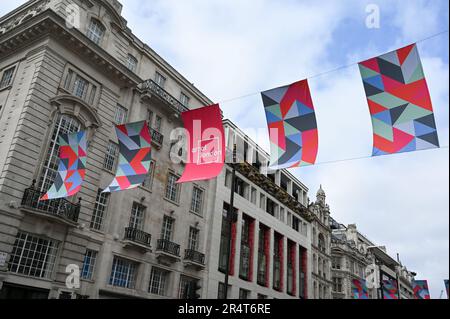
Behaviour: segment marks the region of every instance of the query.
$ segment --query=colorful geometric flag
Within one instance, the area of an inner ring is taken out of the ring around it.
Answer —
[[[184,183],[188,182],[212,179],[218,176],[222,171],[225,160],[225,136],[220,107],[218,104],[188,111],[182,113],[182,117],[187,137],[188,150],[186,167],[182,176],[176,183]]]
[[[366,285],[366,280],[362,279],[353,279],[352,282],[352,291],[353,299],[369,299],[367,286]]]
[[[119,142],[119,161],[116,176],[110,185],[102,193],[114,192],[132,189],[141,185],[145,180],[150,170],[151,158],[151,137],[148,125],[146,121],[142,121],[133,123],[116,126],[116,132]]]
[[[265,110],[269,131],[271,146],[271,152],[270,169],[277,170],[287,168],[291,168],[315,164],[318,151],[318,134],[316,117],[307,79],[292,84],[288,86],[281,87],[267,91],[261,93]]]
[[[86,168],[87,146],[86,136],[85,132],[81,131],[73,134],[61,134],[59,137],[59,164],[57,174],[53,184],[45,195],[41,197],[40,201],[63,198],[72,196],[79,192],[85,177]]]
[[[416,280],[418,281],[413,281],[412,287],[413,286],[414,295],[415,299],[430,299],[430,295],[428,286],[428,282],[425,280]]]
[[[450,300],[449,287],[449,280],[444,280],[444,282],[447,294],[447,298],[449,298]]]
[[[377,156],[405,152],[435,148],[439,148],[439,143],[435,120],[430,96],[416,44],[414,44],[368,60],[358,64],[360,69],[369,106],[373,127],[374,139],[373,156]]]
[[[383,293],[383,299],[399,299],[398,292],[398,285],[397,280],[391,279],[387,280],[383,280],[383,285],[382,289]]]

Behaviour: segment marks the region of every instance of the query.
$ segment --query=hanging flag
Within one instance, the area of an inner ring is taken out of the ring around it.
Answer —
[[[382,289],[383,293],[383,299],[399,299],[398,292],[398,284],[397,280],[391,279],[387,280],[383,280],[383,285]]]
[[[449,280],[444,280],[444,282],[447,294],[447,298],[449,298],[450,300],[449,287]]]
[[[225,146],[224,137],[225,135],[222,120],[222,116],[220,108],[218,104],[188,111],[182,113],[182,117],[187,136],[187,148],[188,152],[187,161],[184,173],[177,183],[183,183],[211,179],[216,177],[221,173],[225,160]]]
[[[369,299],[368,290],[366,283],[366,280],[362,279],[353,279],[352,282],[352,291],[353,299]]]
[[[368,60],[358,64],[360,69],[368,102],[373,126],[374,139],[373,156],[377,156],[405,152],[435,148],[439,148],[439,143],[435,120],[430,96],[416,44],[414,44]]]
[[[59,164],[57,174],[53,184],[45,195],[41,197],[42,201],[47,200],[63,198],[72,196],[79,192],[85,177],[86,167],[87,147],[86,136],[85,132],[81,131],[73,134],[61,134],[59,137]]]
[[[414,295],[415,299],[430,299],[430,295],[429,291],[428,284],[427,280],[416,280],[418,281],[413,281],[412,287],[413,286]]]
[[[316,118],[313,104],[307,80],[303,80],[290,85],[274,89],[261,93],[266,115],[268,126],[271,145],[271,150],[270,169],[278,169],[291,168],[315,164],[318,151],[318,134]]]
[[[151,137],[148,125],[146,121],[142,121],[133,123],[116,126],[116,132],[119,142],[119,161],[116,175],[110,186],[105,189],[102,193],[122,191],[136,188],[144,182],[150,170],[151,158]]]

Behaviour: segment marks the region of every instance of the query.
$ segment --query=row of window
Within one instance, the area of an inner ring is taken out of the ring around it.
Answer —
[[[254,205],[265,211],[280,221],[287,224],[291,228],[305,236],[308,236],[308,223],[304,222],[294,214],[290,212],[285,208],[281,206],[262,193],[259,196],[259,206],[257,202],[258,196],[258,192],[256,188],[250,185],[239,177],[236,176],[235,181],[235,193],[239,195],[243,198],[249,201]],[[227,169],[225,177],[225,186],[231,189],[231,172]]]
[[[304,249],[300,247],[299,252],[299,256],[296,256],[296,251],[295,242],[287,239],[287,264],[284,265],[284,236],[275,232],[272,242],[273,250],[273,256],[270,256],[270,228],[262,224],[259,224],[259,229],[255,230],[255,220],[243,213],[242,218],[240,243],[236,242],[236,236],[232,234],[231,243],[232,250],[229,254],[230,227],[232,227],[231,233],[236,235],[236,217],[231,225],[226,217],[230,206],[224,202],[219,255],[219,261],[218,270],[222,272],[226,272],[227,263],[230,262],[230,275],[234,275],[234,259],[236,258],[235,249],[236,245],[240,244],[239,264],[239,278],[250,282],[254,280],[253,267],[256,260],[257,272],[255,275],[257,283],[261,286],[268,287],[269,279],[269,270],[270,260],[272,257],[272,262],[273,289],[280,291],[284,290],[283,283],[285,274],[287,277],[287,285],[286,290],[288,294],[295,295],[297,290],[297,286],[298,278],[304,278],[300,282],[299,292],[303,297],[305,285],[305,272],[303,268],[306,260],[306,254]],[[253,255],[255,236],[258,236],[258,252],[257,257]],[[234,215],[238,211],[234,208]],[[228,256],[231,256],[228,262]],[[296,276],[300,273],[300,277]]]
[[[13,66],[1,72],[0,89],[0,90],[10,86],[12,83],[16,67],[14,66]]]
[[[99,188],[97,195],[91,220],[90,224],[90,228],[94,230],[101,231],[103,227],[103,223],[106,215],[110,194],[108,193],[103,193]],[[145,218],[147,208],[143,205],[135,202],[133,204],[131,212],[130,227],[142,231],[143,229]],[[198,215],[202,214],[204,191],[194,185],[192,196],[190,211]],[[171,200],[170,196],[177,196],[179,185],[175,183],[178,178],[168,178],[168,185],[166,194],[166,198]],[[174,218],[171,226],[173,229]],[[163,236],[162,239],[169,239]],[[175,189],[177,194],[174,195]],[[171,174],[168,176],[176,176]]]
[[[9,272],[21,274],[33,277],[50,279],[54,269],[57,254],[60,244],[58,241],[22,232],[18,232],[9,263]],[[134,289],[139,268],[139,263],[115,256],[114,257],[108,283],[113,286]],[[148,293],[164,296],[167,294],[167,285],[172,272],[156,267],[152,267],[148,289]],[[89,280],[93,280],[98,255],[98,251],[87,249],[85,253],[80,275],[82,279]],[[179,285],[179,298],[183,298],[185,290],[186,284],[193,281],[197,281],[197,279],[181,275]]]
[[[92,19],[88,27],[87,34],[86,34],[89,39],[98,45],[100,45],[105,34],[106,29],[100,21],[96,19]],[[128,54],[125,62],[125,66],[132,72],[136,72],[138,64],[138,60],[132,55]],[[155,72],[155,81],[157,85],[164,89],[166,81],[166,78],[159,72]],[[190,98],[185,94],[181,91],[180,100],[181,104],[188,107]]]

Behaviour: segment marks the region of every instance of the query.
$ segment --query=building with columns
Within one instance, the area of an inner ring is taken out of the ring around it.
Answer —
[[[212,193],[215,181],[179,185],[175,183],[185,166],[172,161],[170,131],[183,125],[179,115],[182,111],[211,104],[210,100],[147,45],[137,38],[127,26],[127,22],[121,15],[122,5],[115,0],[31,0],[0,19],[0,257],[0,298],[181,298],[188,281],[203,281],[206,256],[207,214],[215,209]],[[108,194],[100,193],[114,178],[118,160],[118,143],[114,129],[116,124],[138,121],[146,119],[151,127],[153,161],[149,175],[143,186],[131,191]],[[37,201],[52,184],[56,174],[59,148],[58,134],[86,130],[88,137],[87,176],[80,193],[72,198],[42,202]],[[68,267],[78,267],[81,273],[80,286],[67,287]],[[206,289],[200,293],[206,297]]]
[[[214,202],[215,204],[214,213],[210,215],[207,252],[208,258],[207,264],[208,274],[205,283],[208,298],[224,298],[225,278],[228,247],[228,224],[226,218],[230,202],[232,173],[233,168],[236,170],[234,208],[236,215],[232,224],[232,239],[229,278],[228,297],[232,299],[262,299],[271,298],[286,299],[313,298],[310,273],[312,265],[311,242],[311,223],[313,216],[307,208],[308,200],[307,196],[308,188],[286,170],[267,172],[269,155],[230,121],[225,120],[224,125],[227,142],[227,148],[236,152],[236,164],[228,164],[217,180]]]
[[[311,236],[312,266],[312,295],[314,299],[332,299],[331,288],[332,288],[331,267],[331,239],[330,216],[330,210],[329,206],[326,202],[326,195],[321,185],[316,196],[316,201],[312,203],[308,207],[314,217],[311,224],[312,230]]]

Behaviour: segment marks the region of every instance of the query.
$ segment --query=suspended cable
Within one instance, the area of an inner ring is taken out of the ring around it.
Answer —
[[[358,65],[359,62],[355,62],[337,67],[329,70],[306,77],[308,79],[312,79],[326,75],[332,73],[345,69],[349,68],[353,66]],[[238,100],[257,95],[261,93],[261,91],[257,91],[259,92],[255,92],[242,95],[237,97],[231,98],[219,102],[217,103],[222,104]],[[447,33],[449,32],[449,30],[446,30],[439,32],[418,40],[412,43],[420,43],[437,37]],[[379,55],[375,55],[373,56],[377,56]],[[363,61],[365,60],[360,60]]]

